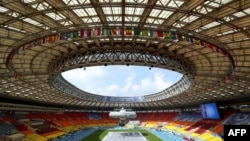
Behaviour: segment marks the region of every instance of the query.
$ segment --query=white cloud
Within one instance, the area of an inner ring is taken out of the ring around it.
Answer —
[[[163,90],[171,85],[176,82],[168,79],[166,74],[166,70],[158,69],[154,68],[154,71],[150,70],[150,71],[144,67],[139,69],[139,73],[137,68],[133,67],[113,67],[109,66],[107,67],[91,67],[86,69],[85,71],[81,69],[77,69],[74,71],[69,71],[62,74],[65,78],[76,86],[83,90],[88,92],[102,95],[115,96],[121,96],[125,97],[134,96],[140,96],[155,93]]]

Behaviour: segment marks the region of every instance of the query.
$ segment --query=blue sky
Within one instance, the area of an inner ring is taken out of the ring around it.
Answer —
[[[140,96],[154,93],[162,91],[176,82],[183,76],[181,74],[171,71],[165,69],[155,68],[149,69],[149,67],[137,66],[115,66],[109,65],[111,66],[104,66],[88,67],[84,70],[79,68],[62,73],[63,77],[77,87],[84,91],[92,93],[101,95],[114,96],[128,97],[133,96]]]

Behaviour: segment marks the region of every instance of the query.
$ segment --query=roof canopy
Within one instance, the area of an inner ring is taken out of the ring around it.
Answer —
[[[34,102],[85,108],[108,108],[117,107],[124,102],[110,102],[97,100],[89,97],[77,97],[75,91],[71,91],[67,88],[55,84],[53,80],[60,72],[77,67],[96,65],[126,64],[151,66],[171,69],[183,74],[186,81],[173,87],[159,94],[154,94],[144,98],[144,101],[136,102],[127,102],[128,108],[159,109],[192,105],[213,101],[231,100],[238,98],[249,99],[250,83],[249,79],[250,65],[249,50],[250,42],[250,1],[246,0],[168,0],[42,0],[24,0],[20,1],[12,0],[2,0],[0,4],[0,92],[0,97],[22,99]]]

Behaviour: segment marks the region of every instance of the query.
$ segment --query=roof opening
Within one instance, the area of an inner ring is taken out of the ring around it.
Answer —
[[[87,92],[100,95],[108,96],[127,97],[140,96],[157,93],[165,89],[174,84],[181,79],[183,75],[177,72],[172,71],[164,69],[152,67],[134,66],[128,65],[123,65],[99,66],[75,69],[68,71],[62,73],[62,76],[69,82],[80,89]]]

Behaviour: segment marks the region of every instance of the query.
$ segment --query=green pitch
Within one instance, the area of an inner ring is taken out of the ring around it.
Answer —
[[[144,137],[149,141],[163,141],[157,137],[153,134],[145,130],[111,130],[105,129],[107,130],[98,130],[88,136],[81,141],[100,141],[106,136],[109,131],[116,132],[141,132]]]

